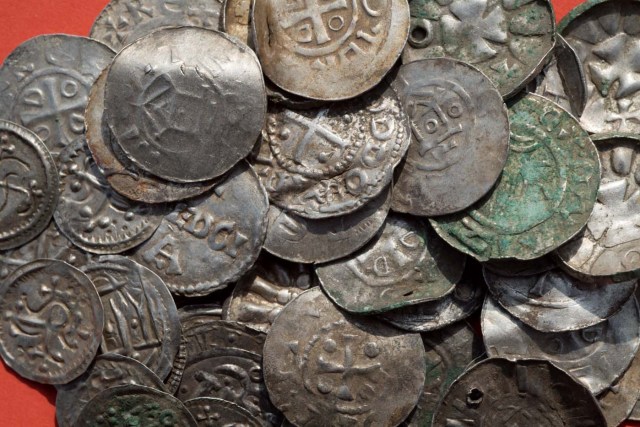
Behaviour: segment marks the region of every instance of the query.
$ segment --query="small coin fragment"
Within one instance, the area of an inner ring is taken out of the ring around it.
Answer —
[[[253,7],[254,0],[225,0],[224,2],[221,27],[224,32],[239,39],[242,42],[253,49],[253,42],[251,20],[251,10]]]
[[[251,415],[251,413],[240,406],[226,400],[216,398],[202,397],[197,398],[185,401],[184,404],[194,417],[199,427],[206,427],[222,425],[222,426],[261,427],[264,425]]]
[[[598,396],[598,401],[607,420],[607,426],[620,426],[626,418],[631,414],[640,397],[640,352],[637,351],[629,367],[618,381]]]

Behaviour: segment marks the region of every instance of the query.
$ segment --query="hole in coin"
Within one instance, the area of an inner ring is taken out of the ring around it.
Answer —
[[[476,388],[473,388],[468,392],[467,397],[467,404],[471,406],[477,406],[482,402],[484,394],[480,389]]]
[[[413,40],[418,42],[422,41],[427,38],[427,33],[426,29],[422,27],[417,26],[411,31],[411,36]]]

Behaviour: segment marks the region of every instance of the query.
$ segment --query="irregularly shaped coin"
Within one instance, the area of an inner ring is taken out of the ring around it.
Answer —
[[[96,78],[111,61],[114,55],[113,51],[98,41],[83,37],[57,34],[39,36],[24,42],[7,57],[0,70],[0,118],[11,120],[30,129],[40,137],[54,157],[69,143],[83,135],[84,129],[84,113],[88,100],[89,91]]]
[[[459,211],[476,202],[490,190],[498,178],[506,162],[509,149],[509,121],[506,107],[499,92],[486,76],[471,65],[447,58],[438,58],[416,61],[402,66],[392,83],[410,119],[412,138],[407,157],[395,182],[392,207],[396,211],[425,216],[443,215]]]
[[[221,17],[221,27],[224,32],[237,38],[242,42],[253,49],[253,38],[251,32],[251,10],[253,6],[254,0],[225,0]]]
[[[161,380],[150,370],[138,361],[122,355],[107,353],[97,357],[85,373],[71,383],[57,387],[56,406],[56,416],[59,427],[74,427],[79,414],[87,403],[100,392],[109,388],[125,385],[139,385],[154,388],[164,392],[164,386]]]
[[[268,208],[268,201],[265,191],[252,168],[245,162],[241,162],[234,168],[226,179],[214,188],[213,192],[177,205],[173,212],[165,217],[154,236],[137,249],[133,255],[133,259],[152,270],[162,278],[173,293],[188,296],[205,295],[222,288],[240,277],[251,267],[257,258],[266,234],[266,216]]]
[[[502,95],[506,98],[516,93],[531,79],[535,76],[545,63],[545,59],[554,47],[555,19],[551,3],[546,0],[533,1],[495,0],[455,0],[451,1],[429,0],[410,0],[411,26],[408,43],[403,53],[403,62],[407,63],[420,59],[446,56],[469,63],[477,67],[492,80]]]
[[[323,294],[318,287],[304,292],[287,305],[275,321],[265,343],[264,354],[264,376],[271,400],[293,424],[300,426],[369,425],[397,425],[408,415],[416,404],[423,388],[425,368],[424,348],[418,334],[404,334],[371,318],[355,318],[338,310]]]
[[[0,324],[0,353],[6,364],[25,378],[48,384],[65,384],[80,376],[89,366],[99,347],[104,315],[99,295],[88,277],[79,270],[61,261],[51,260],[38,260],[20,267],[0,283],[0,310],[2,317]]]
[[[221,426],[263,427],[263,424],[259,420],[253,417],[251,413],[240,406],[226,400],[206,397],[201,397],[185,401],[184,404],[191,413],[200,427]]]
[[[379,235],[362,249],[349,257],[315,267],[322,287],[332,301],[349,312],[368,314],[386,311],[427,301],[439,299],[448,294],[461,279],[464,268],[466,257],[442,241],[425,222],[416,217],[397,215],[389,215]]]
[[[514,362],[497,358],[491,358],[473,366],[454,382],[437,409],[433,421],[434,426],[480,425],[495,426],[521,426],[606,427],[606,422],[596,400],[585,387],[576,381],[566,372],[543,360],[522,360]]]
[[[58,201],[58,172],[50,153],[36,134],[14,123],[0,120],[0,250],[16,248],[28,242],[40,234],[49,225]]]
[[[631,362],[640,344],[640,324],[636,299],[632,297],[617,314],[598,324],[581,330],[553,333],[539,332],[513,317],[490,298],[486,299],[482,314],[482,332],[487,352],[491,357],[503,357],[513,360],[528,358],[547,359],[570,373],[587,387],[594,395],[604,390],[620,377]]]
[[[129,45],[116,56],[108,71],[105,95],[105,116],[118,144],[134,164],[152,174],[174,182],[194,182],[212,179],[223,174],[249,154],[259,136],[264,124],[266,109],[266,97],[260,65],[254,53],[247,46],[221,32],[189,27],[159,30]]]
[[[407,2],[403,0],[383,0],[375,2],[367,0],[336,0],[329,2],[310,1],[294,3],[284,0],[257,1],[253,9],[252,19],[254,42],[265,73],[275,84],[292,93],[314,99],[337,100],[352,98],[365,92],[379,83],[396,62],[405,44],[409,28],[409,12]]]
[[[621,425],[626,418],[630,415],[640,397],[640,353],[636,352],[635,356],[632,361],[629,367],[618,381],[607,390],[598,396],[598,400],[607,421],[607,425],[613,427]]]
[[[587,222],[595,202],[600,179],[599,162],[596,149],[587,134],[580,126],[576,119],[556,104],[537,95],[529,94],[516,101],[508,110],[511,130],[510,151],[504,171],[493,190],[466,212],[435,218],[431,221],[439,235],[456,248],[482,261],[501,258],[534,259],[552,251],[578,233]]]

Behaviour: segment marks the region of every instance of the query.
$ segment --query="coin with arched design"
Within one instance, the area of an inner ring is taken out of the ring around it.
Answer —
[[[216,398],[202,397],[185,401],[184,403],[191,413],[200,427],[230,426],[243,427],[261,427],[264,425],[251,415],[251,413],[240,406],[226,400]]]

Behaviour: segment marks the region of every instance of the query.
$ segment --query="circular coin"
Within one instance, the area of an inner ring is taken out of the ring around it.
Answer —
[[[184,404],[191,413],[200,427],[221,426],[256,427],[263,427],[262,423],[253,417],[251,413],[240,406],[226,400],[214,398],[201,397],[185,401]]]

